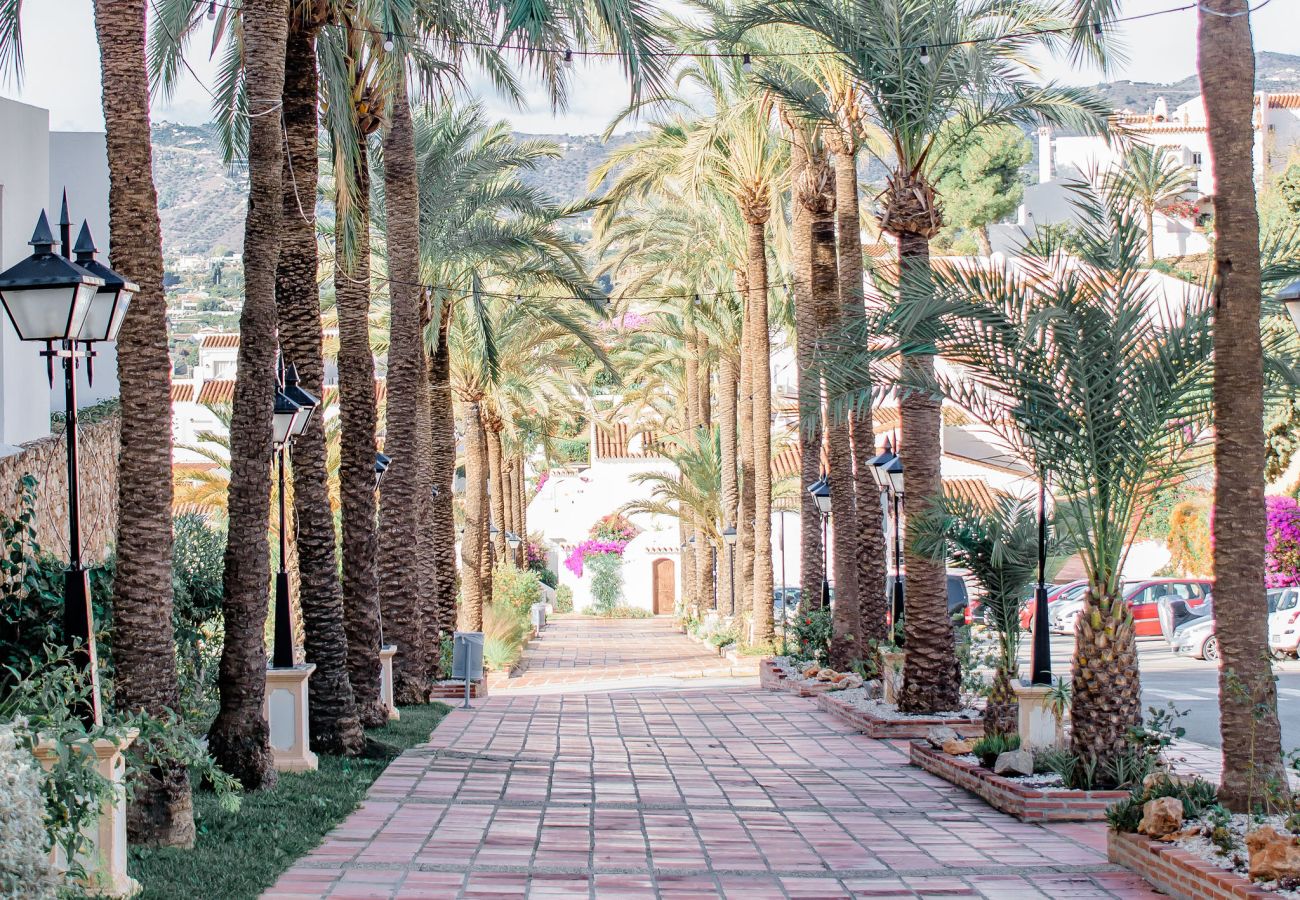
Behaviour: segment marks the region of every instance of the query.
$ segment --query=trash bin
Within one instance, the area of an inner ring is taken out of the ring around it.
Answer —
[[[542,602],[538,602],[531,605],[531,614],[530,619],[534,635],[538,635],[546,623],[547,607],[546,603]]]
[[[456,631],[453,636],[452,678],[465,680],[465,700],[462,707],[468,707],[472,681],[483,679],[483,650],[484,636],[482,632],[464,632]]]

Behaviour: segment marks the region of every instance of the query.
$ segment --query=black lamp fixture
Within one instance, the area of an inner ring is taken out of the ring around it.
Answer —
[[[277,388],[274,400],[273,427],[273,444],[277,450],[282,449],[296,432],[296,425],[303,412],[302,407],[292,400],[284,391]]]
[[[89,726],[102,722],[89,576],[82,563],[79,479],[79,436],[76,368],[84,357],[88,366],[94,355],[93,343],[114,339],[137,286],[94,259],[95,247],[85,224],[77,243],[78,262],[72,261],[71,228],[65,193],[60,221],[60,237],[57,241],[43,209],[29,242],[34,252],[0,275],[0,304],[22,342],[42,342],[52,387],[54,359],[62,359],[64,370],[69,532],[69,565],[65,574],[63,624],[66,637],[75,648],[73,658],[89,679],[89,698],[76,712]],[[61,253],[55,251],[55,244],[61,244]]]
[[[522,540],[519,535],[507,529],[506,534],[506,540],[511,550],[517,550],[521,544]]]
[[[494,544],[497,540],[499,532],[498,528],[494,525],[490,525],[489,530],[489,541]]]
[[[820,513],[824,516],[829,516],[832,510],[829,475],[822,475],[819,479],[807,488]]]
[[[300,410],[299,414],[294,421],[289,435],[291,439],[301,436],[305,431],[313,417],[315,411],[319,405],[319,399],[315,396],[301,387],[298,373],[294,364],[290,363],[284,369],[282,394],[298,406]]]
[[[374,470],[375,476],[375,488],[378,489],[384,475],[392,463],[391,457],[381,452],[377,452],[375,458]]]
[[[884,467],[890,483],[890,487],[897,496],[902,496],[904,493],[904,469],[901,457],[896,457]]]
[[[893,587],[891,627],[894,633],[895,643],[900,647],[904,646],[905,637],[902,625],[905,611],[905,591],[903,565],[901,505],[904,494],[904,466],[900,456],[896,456],[882,467],[893,499],[893,513],[895,544],[895,576]]]
[[[737,529],[733,526],[727,526],[721,533],[722,539],[728,551],[730,608],[731,614],[735,615],[736,609],[735,586],[735,568],[734,563],[735,547],[738,541]]]
[[[725,545],[729,547],[732,547],[736,545],[738,538],[738,533],[734,526],[729,526],[722,531],[722,538]]]
[[[1275,294],[1275,299],[1283,305],[1289,314],[1295,328],[1300,332],[1300,279],[1296,279],[1287,284]]]
[[[868,460],[871,475],[879,490],[890,490],[891,486],[887,470],[889,465],[897,458],[892,449],[890,440],[886,438],[883,452]]]
[[[820,514],[822,522],[823,570],[821,598],[821,604],[823,608],[829,607],[831,599],[829,580],[829,562],[828,523],[831,511],[831,499],[829,475],[824,472],[819,479],[806,487],[814,502]]]

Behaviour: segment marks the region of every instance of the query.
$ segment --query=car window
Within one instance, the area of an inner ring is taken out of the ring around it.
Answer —
[[[1276,610],[1285,610],[1294,609],[1297,604],[1297,600],[1300,599],[1300,591],[1289,589],[1282,592],[1277,601]]]
[[[1128,598],[1128,602],[1133,605],[1140,605],[1151,602],[1153,588],[1149,587],[1148,588],[1135,592]]]
[[[1199,598],[1200,595],[1197,589],[1199,586],[1192,583],[1185,582],[1181,582],[1170,585],[1167,585],[1168,591],[1168,596],[1184,599],[1190,599]]]

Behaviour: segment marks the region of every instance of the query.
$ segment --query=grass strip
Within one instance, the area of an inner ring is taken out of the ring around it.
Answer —
[[[243,795],[240,811],[232,813],[221,809],[212,793],[196,790],[194,800],[197,836],[194,848],[131,849],[128,872],[144,886],[139,900],[174,900],[185,896],[237,900],[258,898],[292,863],[316,847],[325,834],[359,806],[368,788],[402,750],[424,743],[450,707],[440,703],[400,708],[401,720],[366,732],[369,738],[382,746],[365,758],[348,759],[320,754],[318,771],[299,774],[281,773],[274,789]]]

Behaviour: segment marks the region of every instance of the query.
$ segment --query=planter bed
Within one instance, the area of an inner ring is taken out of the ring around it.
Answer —
[[[1129,791],[1092,791],[1051,789],[1029,786],[996,774],[976,763],[950,756],[922,741],[915,741],[910,746],[909,756],[911,763],[977,795],[995,808],[1025,821],[1104,821],[1108,807],[1128,797]]]
[[[965,717],[913,717],[894,719],[880,717],[846,703],[836,696],[834,692],[823,691],[816,701],[817,706],[870,737],[878,739],[898,739],[923,738],[931,728],[942,726],[952,727],[961,737],[975,737],[982,736],[984,728],[982,719]]]
[[[802,697],[813,697],[830,692],[831,684],[790,678],[769,659],[762,659],[759,666],[760,686],[768,690],[786,692]]]
[[[1181,900],[1228,900],[1232,898],[1263,898],[1280,896],[1251,883],[1245,878],[1214,865],[1183,849],[1133,833],[1119,833],[1110,829],[1107,838],[1107,853],[1109,861],[1135,872],[1158,890]]]
[[[430,699],[446,699],[461,700],[465,695],[464,681],[460,680],[452,681],[446,680],[435,683],[431,689],[430,694]],[[480,681],[472,681],[470,695],[471,699],[485,698],[489,695],[488,686]]]

